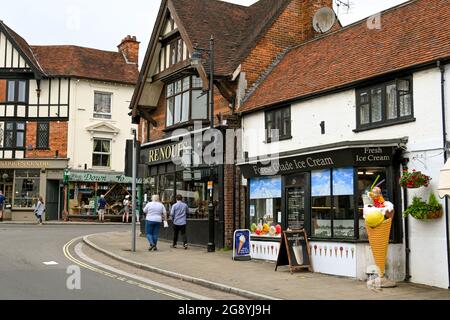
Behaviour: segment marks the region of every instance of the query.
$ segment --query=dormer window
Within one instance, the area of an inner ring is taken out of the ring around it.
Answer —
[[[207,107],[208,95],[203,93],[202,89],[203,85],[201,78],[194,76],[189,76],[167,85],[167,89],[166,93],[167,99],[167,103],[166,126],[169,127],[183,123],[198,120],[204,120],[208,119],[208,109]]]

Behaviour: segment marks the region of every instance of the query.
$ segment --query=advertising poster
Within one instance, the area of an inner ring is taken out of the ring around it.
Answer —
[[[233,243],[233,260],[239,260],[243,261],[247,260],[251,260],[250,243],[250,234],[251,234],[250,230],[236,230],[234,234]]]

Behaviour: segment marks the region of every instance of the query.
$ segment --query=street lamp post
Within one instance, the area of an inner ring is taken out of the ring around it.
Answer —
[[[210,48],[208,49],[194,47],[194,51],[191,58],[191,66],[198,67],[202,62],[202,51],[209,54],[210,71],[209,80],[210,81],[209,86],[210,120],[210,129],[214,129],[214,38],[211,34],[210,43]],[[209,239],[207,248],[208,252],[215,252],[215,219],[213,199],[213,186],[211,182],[208,186],[209,190],[208,218],[209,224]]]
[[[133,151],[132,160],[132,246],[131,250],[132,252],[136,252],[136,207],[136,191],[137,161],[137,157],[136,153],[137,147],[136,129],[132,129],[133,137],[133,148],[132,153]]]

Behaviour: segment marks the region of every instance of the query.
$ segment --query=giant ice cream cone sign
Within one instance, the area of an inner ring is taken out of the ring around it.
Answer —
[[[370,190],[370,191],[364,199],[364,215],[367,232],[375,263],[377,265],[379,272],[379,277],[383,279],[385,284],[390,287],[396,285],[389,282],[384,278],[385,274],[385,268],[388,250],[392,220],[394,213],[394,207],[392,203],[384,200],[381,190],[378,186],[374,186],[379,178],[379,176]]]
[[[392,224],[392,219],[387,219],[374,229],[366,224],[366,227],[371,248],[375,263],[379,269],[379,276],[384,278],[385,272],[385,267],[387,255],[390,236],[390,232]]]

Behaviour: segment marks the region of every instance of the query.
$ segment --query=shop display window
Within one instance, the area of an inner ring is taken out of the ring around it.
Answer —
[[[189,208],[189,212],[188,219],[208,219],[208,211],[207,188],[207,183],[190,181],[188,182],[183,181],[183,171],[177,172],[176,190],[177,194],[183,196],[183,201],[187,204]]]
[[[313,237],[326,238],[355,238],[354,187],[354,170],[352,166],[348,168],[340,168],[329,170],[313,171],[311,177],[311,184],[312,222],[311,229]]]
[[[352,166],[348,168],[343,168],[333,169],[333,186],[332,190],[333,198],[333,238],[355,238],[355,222],[354,199],[354,170]]]
[[[37,202],[39,197],[40,187],[40,170],[16,170],[15,173],[14,191],[13,208],[27,208],[31,209],[35,206]]]
[[[281,207],[282,203],[281,194],[281,177],[265,177],[261,178],[255,178],[250,180],[250,221],[252,234],[260,236],[281,236],[281,228],[276,226],[281,223]]]
[[[311,175],[311,191],[312,221],[312,237],[328,238],[332,237],[331,220],[331,204],[332,200],[331,195],[331,170],[322,170],[320,171],[313,171]]]
[[[164,204],[168,213],[170,212],[171,205],[174,203],[175,197],[175,174],[171,173],[173,174],[169,174],[161,175],[159,178],[159,193],[161,202]]]
[[[69,205],[71,215],[72,214],[82,214],[87,215],[94,214],[96,196],[95,191],[95,183],[80,182],[82,183],[70,183],[70,192],[69,196],[70,200]]]

